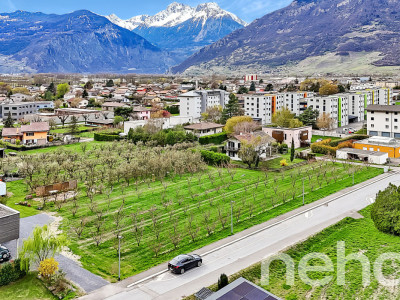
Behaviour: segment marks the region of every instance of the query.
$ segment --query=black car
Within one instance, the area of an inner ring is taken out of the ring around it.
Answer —
[[[202,263],[202,258],[198,255],[195,254],[191,255],[184,254],[176,257],[172,260],[170,261],[168,265],[168,269],[172,271],[173,273],[182,274],[187,270],[188,270],[195,267],[200,267]]]
[[[9,250],[4,246],[1,246],[0,244],[0,262],[4,262],[9,260],[11,258],[11,254]]]

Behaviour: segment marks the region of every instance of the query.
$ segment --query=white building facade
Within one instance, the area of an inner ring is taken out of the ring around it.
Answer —
[[[379,136],[384,137],[395,138],[400,139],[400,106],[392,105],[370,105],[367,109],[367,131],[368,135],[373,136]]]
[[[180,102],[180,117],[192,117],[195,119],[200,119],[202,114],[209,108],[217,106],[225,107],[229,100],[229,93],[223,90],[201,90],[197,91],[191,91],[187,93],[181,94],[178,98]]]

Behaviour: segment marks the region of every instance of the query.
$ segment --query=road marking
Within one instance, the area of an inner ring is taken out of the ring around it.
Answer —
[[[355,189],[333,198],[303,211],[276,222],[263,228],[261,228],[255,231],[237,239],[201,254],[199,254],[203,257],[240,241],[249,237],[276,226],[302,215],[315,209],[321,207],[339,199],[350,194],[351,194],[368,186],[376,183],[398,174],[400,174],[399,170],[394,172],[382,174],[382,175],[386,175],[379,179],[377,179],[369,183],[365,183],[361,186],[360,186]],[[127,288],[130,288],[141,283],[158,276],[169,271],[170,270],[166,269],[161,271],[142,279],[128,285]]]

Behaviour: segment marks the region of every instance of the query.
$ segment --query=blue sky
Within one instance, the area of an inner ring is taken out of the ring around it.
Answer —
[[[145,14],[151,15],[156,13],[161,10],[165,9],[174,0],[151,0],[147,1],[139,0],[71,0],[63,1],[51,0],[0,0],[0,12],[11,12],[16,10],[39,11],[46,13],[55,13],[60,14],[69,12],[80,9],[87,9],[102,15],[106,15],[114,13],[120,17],[126,19],[136,15]],[[216,2],[224,9],[234,13],[246,21],[250,22],[272,11],[286,6],[292,2],[292,0],[211,0],[207,1],[189,0],[178,1],[179,2],[193,6],[202,3],[212,1]]]

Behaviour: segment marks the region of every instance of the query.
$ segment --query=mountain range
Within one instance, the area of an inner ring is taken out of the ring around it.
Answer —
[[[127,20],[123,20],[114,15],[106,16],[109,20],[119,26],[130,30],[136,33],[155,45],[170,52],[180,62],[200,49],[217,41],[230,33],[247,25],[247,23],[240,19],[235,15],[222,9],[215,3],[205,3],[194,7],[174,2],[167,7],[167,9],[160,12],[153,16],[145,15],[139,15]]]
[[[0,72],[7,73],[23,72],[38,73],[54,72],[65,73],[96,73],[100,72],[121,73],[163,73],[175,62],[168,53],[155,46],[142,37],[133,32],[115,25],[106,18],[85,10],[81,10],[68,14],[62,15],[35,13],[21,11],[0,14]]]
[[[296,0],[287,7],[268,14],[247,26],[232,33],[199,51],[172,70],[177,73],[185,72],[192,73],[227,73],[252,71],[264,73],[273,70],[294,71],[298,73],[310,73],[314,72],[327,73],[366,73],[378,70],[385,72],[400,64],[400,57],[398,47],[400,40],[400,13],[398,9],[400,0]]]

